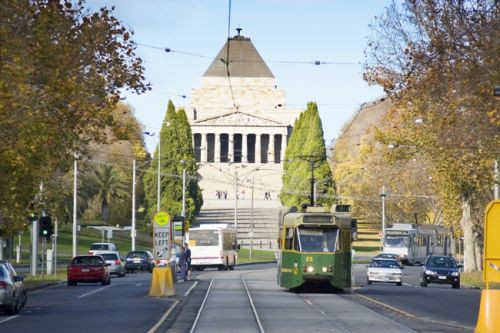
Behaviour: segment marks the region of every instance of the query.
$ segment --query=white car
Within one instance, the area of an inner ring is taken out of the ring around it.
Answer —
[[[371,284],[373,282],[385,282],[396,283],[396,285],[401,286],[403,281],[402,279],[403,273],[403,268],[397,260],[379,259],[381,260],[373,260],[371,264],[367,266],[367,284]]]
[[[91,255],[95,255],[99,253],[100,252],[117,252],[119,257],[119,251],[115,244],[113,243],[92,243],[89,250],[88,254]]]

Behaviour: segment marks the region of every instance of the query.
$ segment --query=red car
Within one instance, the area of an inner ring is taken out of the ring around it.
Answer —
[[[110,275],[109,264],[106,263],[101,256],[76,256],[68,266],[67,273],[67,282],[68,286],[73,286],[80,282],[101,282],[102,285],[110,285]]]

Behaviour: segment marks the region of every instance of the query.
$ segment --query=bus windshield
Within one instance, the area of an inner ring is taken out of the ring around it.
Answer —
[[[387,236],[385,241],[385,245],[388,247],[408,247],[409,245],[409,240],[408,236]]]
[[[334,252],[336,248],[338,229],[336,228],[331,228],[299,227],[298,232],[300,244],[301,251],[306,252]]]
[[[189,233],[189,237],[190,245],[193,246],[218,246],[219,244],[219,231],[217,230],[191,230]]]

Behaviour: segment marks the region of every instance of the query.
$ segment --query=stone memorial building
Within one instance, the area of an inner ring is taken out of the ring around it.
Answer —
[[[250,189],[253,181],[256,199],[264,199],[265,192],[271,191],[271,199],[276,199],[281,187],[282,166],[288,139],[291,133],[293,124],[300,111],[287,108],[285,98],[285,92],[277,87],[275,78],[249,38],[240,35],[240,28],[238,34],[227,41],[202,77],[201,86],[192,90],[191,103],[187,110],[193,136],[196,158],[199,163],[199,172],[202,178],[200,184],[206,204],[208,199],[216,199],[216,191],[227,192],[228,199],[233,199],[237,188],[240,200],[248,200],[250,196]],[[229,67],[226,63],[229,56]]]

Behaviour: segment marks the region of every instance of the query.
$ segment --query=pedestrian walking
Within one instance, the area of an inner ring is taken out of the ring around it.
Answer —
[[[187,268],[187,264],[185,248],[181,246],[180,249],[179,264],[178,262],[180,269],[180,279],[177,281],[180,282],[184,282],[186,279]]]
[[[186,243],[184,244],[186,257],[187,271],[187,279],[188,281],[191,280],[191,251],[189,248],[188,243]]]

